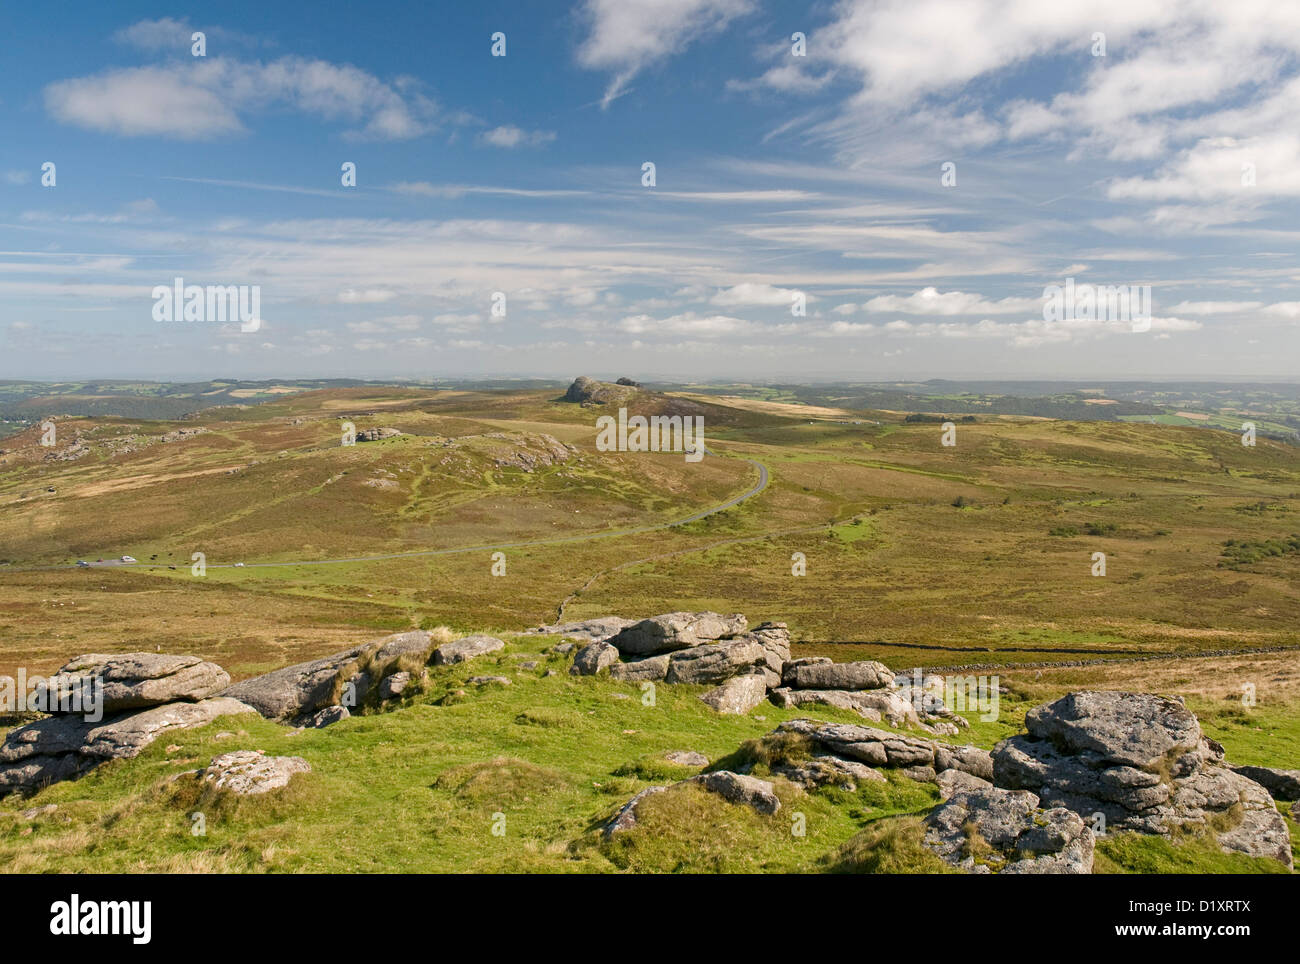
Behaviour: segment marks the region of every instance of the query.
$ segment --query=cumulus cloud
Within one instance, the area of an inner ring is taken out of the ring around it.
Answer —
[[[1113,198],[1163,201],[1170,200],[1219,201],[1230,199],[1250,204],[1260,195],[1300,196],[1300,136],[1292,132],[1279,132],[1265,136],[1243,139],[1220,137],[1202,139],[1151,176],[1118,179],[1109,186],[1108,195]]]
[[[927,315],[1004,314],[1022,313],[1042,307],[1042,298],[1017,298],[1009,297],[995,301],[991,301],[978,294],[959,291],[940,292],[934,287],[927,287],[906,296],[886,295],[873,298],[862,305],[863,310],[870,312],[918,314]]]
[[[828,22],[809,30],[806,58],[791,58],[788,46],[765,45],[760,56],[774,64],[758,79],[733,83],[733,87],[803,93],[824,88],[831,79],[850,92],[827,118],[825,110],[810,113],[793,124],[834,147],[840,159],[855,164],[1034,140],[1068,145],[1067,157],[1097,156],[1114,161],[1165,161],[1158,175],[1125,177],[1110,185],[1111,198],[1205,202],[1232,198],[1209,218],[1184,210],[1163,211],[1161,217],[1170,231],[1252,217],[1252,204],[1240,197],[1243,162],[1253,162],[1258,173],[1256,196],[1300,195],[1300,151],[1293,131],[1294,106],[1300,93],[1300,6],[1252,0],[1229,4],[1210,0],[1097,0],[1093,2],[1036,3],[1001,0],[838,0],[829,10]],[[1060,83],[1042,96],[1020,94],[1007,101],[1008,80],[1050,64]],[[1106,56],[1093,56],[1094,34],[1104,33]]]
[[[390,84],[357,67],[288,56],[266,63],[209,57],[154,66],[112,69],[94,75],[54,82],[44,89],[45,108],[59,121],[99,131],[127,136],[161,136],[187,140],[204,140],[245,131],[242,115],[271,107],[288,107],[319,118],[353,125],[348,135],[359,138],[406,139],[432,131],[438,107],[408,80]]]
[[[792,304],[795,297],[803,293],[796,289],[783,288],[764,283],[754,283],[746,282],[724,289],[716,294],[710,299],[710,303],[717,306],[779,306],[788,307]],[[805,295],[808,301],[814,300]]]

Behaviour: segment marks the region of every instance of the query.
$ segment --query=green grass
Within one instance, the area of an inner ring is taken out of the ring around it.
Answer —
[[[647,798],[635,829],[606,840],[600,828],[621,805],[644,786],[674,784],[697,772],[663,759],[672,749],[701,751],[718,767],[746,767],[767,779],[774,764],[807,752],[797,740],[764,738],[782,720],[803,716],[860,724],[855,714],[829,709],[782,710],[765,703],[743,717],[718,716],[696,699],[703,687],[659,685],[649,706],[638,685],[568,675],[565,657],[538,653],[546,638],[518,638],[500,652],[449,668],[430,667],[428,681],[396,710],[367,713],[320,730],[296,732],[251,714],[222,719],[205,728],[166,735],[134,760],[106,764],[79,781],[55,785],[29,798],[0,801],[0,867],[15,871],[65,872],[190,871],[269,872],[935,872],[939,863],[918,844],[918,819],[939,801],[935,788],[888,771],[884,782],[865,781],[854,793],[831,787],[807,793],[777,777],[781,810],[766,817],[689,785]],[[1115,837],[1102,843],[1099,869],[1111,872],[1263,872],[1274,868],[1197,845]],[[235,748],[301,756],[313,767],[280,792],[245,799],[203,788],[184,774]],[[1224,737],[1238,763],[1289,755],[1297,724],[1280,709],[1266,741],[1252,754],[1249,727],[1236,727],[1227,710],[1207,720],[1207,732]],[[987,746],[1020,729],[1029,701],[1011,694],[1004,698],[998,722],[977,721],[957,739]],[[466,681],[476,675],[506,675],[510,686],[473,686]],[[56,803],[57,811],[28,822],[19,810]],[[206,835],[192,835],[195,812],[204,813]],[[526,658],[540,661],[532,670],[518,668]]]
[[[1210,838],[1193,837],[1174,842],[1164,837],[1131,833],[1112,834],[1098,841],[1094,858],[1094,873],[1117,874],[1271,874],[1288,872],[1280,862],[1266,858],[1254,858],[1238,853],[1223,853]]]
[[[678,456],[595,453],[594,411],[556,401],[555,389],[450,392],[369,386],[308,391],[241,409],[218,408],[182,422],[98,415],[61,420],[60,433],[85,432],[93,454],[73,462],[45,461],[30,429],[11,442],[0,477],[0,673],[49,671],[84,649],[192,651],[242,677],[342,649],[366,637],[422,626],[511,634],[549,620],[572,593],[565,619],[706,608],[788,623],[797,654],[881,660],[892,667],[994,664],[1010,675],[1020,663],[1192,655],[1211,650],[1300,645],[1300,557],[1288,548],[1300,502],[1300,449],[1264,439],[1245,449],[1234,432],[1137,422],[958,420],[958,447],[941,448],[937,424],[904,423],[904,413],[865,412],[862,426],[708,404],[708,438],[721,456],[691,466]],[[907,870],[929,866],[911,823],[934,802],[933,791],[905,781],[804,794],[782,784],[783,811],[768,819],[694,791],[653,797],[644,830],[606,842],[596,828],[638,789],[688,775],[662,759],[668,749],[694,749],[724,759],[794,714],[861,722],[839,711],[783,711],[764,705],[745,718],[716,717],[685,687],[659,687],[657,707],[643,707],[637,687],[569,678],[562,660],[517,672],[512,658],[544,644],[524,639],[474,667],[435,672],[403,710],[292,736],[266,721],[239,718],[163,741],[140,757],[38,795],[61,809],[32,823],[17,819],[18,801],[0,803],[0,863],[12,869],[463,870]],[[305,756],[314,768],[283,794],[254,802],[213,799],[207,837],[189,835],[193,790],[164,780],[238,746]],[[1207,733],[1225,744],[1234,763],[1296,766],[1300,711],[1259,680],[1260,705],[1192,698]],[[1025,711],[1048,691],[1021,671],[995,722],[972,721],[961,737],[987,747],[1021,728]],[[1115,868],[1223,864],[1178,849],[1173,859],[1142,842],[1106,844]],[[578,448],[573,458],[528,473],[495,460],[536,448],[541,432]],[[756,472],[746,458],[770,468],[769,488],[741,505],[678,528],[652,528],[748,491]],[[129,553],[143,562],[129,569],[16,572],[17,567]],[[384,442],[339,446],[341,415],[410,433]],[[554,540],[506,550],[508,575],[494,578],[488,551],[381,558],[391,553]],[[356,557],[360,562],[218,569],[216,563]],[[133,434],[153,439],[134,453],[112,454],[108,441]],[[800,391],[734,387],[754,398],[798,402]],[[511,687],[467,687],[469,675],[507,674]],[[181,425],[209,431],[181,442],[155,440]],[[188,574],[195,549],[214,565],[201,580]],[[1091,576],[1092,552],[1106,552],[1107,576]],[[1175,690],[1195,693],[1195,662]],[[807,575],[791,575],[793,553],[805,554]],[[794,812],[806,820],[806,835],[792,833]],[[241,735],[215,743],[223,727]]]

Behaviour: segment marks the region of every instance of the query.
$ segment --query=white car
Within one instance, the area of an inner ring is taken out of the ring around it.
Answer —
[[[137,561],[135,558],[129,555],[122,555],[120,561],[124,563],[136,563]]]
[[[233,565],[236,567],[243,567],[246,565],[242,562],[238,562]]]

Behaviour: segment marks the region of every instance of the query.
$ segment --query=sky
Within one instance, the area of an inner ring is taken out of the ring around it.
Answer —
[[[301,2],[188,5],[100,1],[6,5],[0,45],[0,378],[366,378],[617,375],[664,380],[900,380],[936,377],[1297,379],[1300,336],[1300,4],[1262,0],[878,0],[604,0],[336,5]],[[156,320],[158,292],[180,278],[186,286],[256,286],[257,320]],[[1151,287],[1149,321],[1044,312],[1045,292],[1066,285]]]

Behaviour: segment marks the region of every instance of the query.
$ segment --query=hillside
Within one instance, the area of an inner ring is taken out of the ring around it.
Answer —
[[[406,653],[386,671],[408,677],[397,694],[378,702],[371,693],[335,723],[266,720],[237,703],[206,725],[173,728],[148,739],[135,757],[112,760],[25,798],[15,794],[0,801],[0,866],[16,872],[746,872],[951,873],[922,834],[942,825],[942,814],[976,778],[880,760],[868,766],[843,757],[813,756],[797,734],[821,726],[911,749],[950,747],[975,763],[1004,755],[1030,723],[1029,711],[1078,688],[1130,689],[1155,683],[1150,668],[1132,674],[1120,668],[1005,674],[998,718],[987,722],[972,709],[958,735],[937,737],[903,721],[870,723],[853,711],[825,705],[784,708],[766,702],[741,713],[719,713],[705,705],[706,685],[640,682],[578,671],[583,653],[561,635],[512,635],[459,662],[422,666],[429,648],[462,645],[440,630],[411,650],[411,634],[374,641],[362,654],[368,673],[377,673],[374,646]],[[1232,764],[1265,767],[1294,762],[1300,680],[1293,657],[1197,660],[1185,710],[1170,702],[1200,734],[1220,743]],[[1071,816],[1087,844],[1085,873],[1285,873],[1300,839],[1291,795],[1247,812],[1266,817],[1289,846],[1232,834],[1240,813],[1171,835],[1118,826],[1094,836]],[[1261,680],[1259,707],[1245,710],[1225,702],[1243,672]],[[227,771],[215,785],[209,769],[257,752],[259,770]],[[273,712],[247,684],[228,691]],[[346,652],[333,657],[343,679],[358,667]],[[1002,865],[992,849],[979,862],[996,870]]]
[[[104,646],[169,646],[176,637],[241,674],[286,657],[306,657],[353,633],[428,625],[513,631],[551,619],[565,600],[565,618],[682,609],[737,609],[790,622],[800,651],[943,665],[1102,658],[1296,645],[1296,558],[1266,549],[1300,529],[1300,449],[1265,440],[1248,449],[1231,433],[1147,424],[1000,419],[959,424],[954,448],[940,445],[940,425],[907,423],[903,414],[868,412],[800,417],[779,406],[759,410],[701,401],[711,456],[691,465],[679,455],[595,451],[595,408],[569,403],[554,391],[487,392],[352,388],[301,393],[249,409],[215,408],[179,422],[94,418],[60,419],[56,447],[41,447],[38,427],[7,441],[0,459],[0,629],[7,635],[3,663],[45,668],[65,655],[60,639],[95,638]],[[387,427],[403,434],[343,447],[340,427],[348,420],[358,432]],[[649,413],[682,404],[672,397],[640,389],[631,408]],[[693,522],[673,525],[752,491],[762,466],[768,483],[756,496]],[[507,552],[506,577],[490,574],[495,550]],[[1094,552],[1106,554],[1106,576],[1092,576]],[[195,552],[207,559],[203,578],[190,575]],[[795,552],[806,558],[806,575],[791,575]],[[124,554],[140,562],[108,567]]]
[[[79,653],[185,653],[217,665],[237,683],[392,633],[436,630],[434,637],[502,638],[503,648],[457,666],[409,665],[415,679],[402,697],[356,707],[351,719],[304,731],[245,714],[183,729],[69,782],[0,803],[0,861],[16,870],[804,870],[942,870],[920,845],[915,814],[938,813],[948,785],[892,771],[847,790],[784,783],[779,726],[801,719],[861,725],[861,707],[895,703],[852,693],[800,702],[781,695],[724,715],[704,705],[702,685],[660,686],[650,707],[634,678],[573,674],[574,650],[525,631],[552,622],[708,610],[787,624],[789,659],[877,660],[894,669],[972,667],[1001,681],[1001,715],[951,736],[947,723],[886,717],[878,725],[916,737],[917,725],[985,752],[1024,730],[1029,709],[1082,688],[1177,694],[1235,765],[1294,768],[1300,698],[1295,656],[1300,592],[1293,535],[1300,527],[1300,449],[1263,438],[1251,449],[1234,433],[1156,424],[981,416],[956,422],[955,446],[942,445],[943,425],[893,412],[592,383],[576,400],[553,388],[490,390],[357,386],[294,392],[247,407],[215,406],[177,420],[91,416],[56,418],[57,444],[42,446],[39,425],[6,440],[0,459],[0,675],[51,672]],[[1271,871],[1277,863],[1197,842],[1119,834],[1096,838],[1092,872]],[[196,798],[171,780],[234,749],[298,758],[311,769],[265,799]],[[710,455],[691,463],[679,452],[598,451],[596,419],[621,407],[641,415],[701,415]],[[791,837],[787,820],[725,803],[689,781],[701,769],[665,759],[674,750],[702,754],[709,772],[734,766],[773,780],[785,811],[803,814],[808,835]],[[645,804],[646,829],[611,839],[601,830],[637,792],[665,783],[688,788]],[[212,807],[207,837],[190,836],[185,814]],[[484,844],[499,813],[512,827],[496,848]],[[341,853],[334,843],[345,831],[356,846]]]

